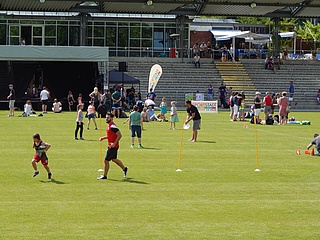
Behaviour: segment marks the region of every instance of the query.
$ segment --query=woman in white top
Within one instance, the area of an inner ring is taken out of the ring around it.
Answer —
[[[62,109],[62,105],[60,101],[59,103],[56,97],[54,100],[54,101],[53,105],[52,110],[54,113],[61,113]]]
[[[33,112],[33,110],[32,105],[30,100],[27,100],[24,106],[24,111],[23,116],[30,116]]]

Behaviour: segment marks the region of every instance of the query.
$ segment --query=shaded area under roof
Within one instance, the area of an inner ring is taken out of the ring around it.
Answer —
[[[0,0],[0,10],[5,11],[21,11],[64,12],[109,13],[153,14],[195,15],[214,16],[253,16],[276,17],[294,17],[298,18],[311,17],[320,17],[320,0],[231,0],[226,1],[218,0],[205,0],[201,1],[189,0],[154,0],[152,5],[148,6],[145,0],[103,0],[95,1],[96,4],[84,4],[85,1],[81,1],[71,0],[67,1],[61,0],[45,0],[44,4],[37,0],[25,0],[21,1],[5,0]],[[250,4],[255,3],[254,6]]]
[[[119,83],[130,84],[139,84],[140,82],[140,80],[125,73],[119,71],[115,69],[109,71],[109,83],[116,84],[116,83],[121,84]],[[103,83],[104,79],[104,75],[102,74],[95,78],[95,81],[99,83]]]

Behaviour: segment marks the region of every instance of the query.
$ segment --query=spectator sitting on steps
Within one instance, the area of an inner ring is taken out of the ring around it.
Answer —
[[[200,68],[200,57],[198,53],[194,56],[194,60],[195,68]]]

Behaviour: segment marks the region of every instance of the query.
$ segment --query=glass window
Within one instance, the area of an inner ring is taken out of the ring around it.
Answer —
[[[164,43],[165,45],[164,38],[164,29],[160,28],[155,28],[154,33],[153,44],[153,48],[156,50],[163,50],[164,48]]]
[[[20,41],[19,37],[10,37],[10,45],[19,45],[19,41]]]
[[[119,27],[122,26],[120,27],[124,26],[128,26],[128,22],[118,22],[118,25]]]
[[[30,20],[22,20],[21,19],[20,24],[28,24],[28,25],[32,24],[32,21]]]
[[[45,38],[45,45],[48,46],[55,46],[56,44],[56,38]]]
[[[19,36],[19,27],[17,26],[10,26],[10,36]]]
[[[56,36],[56,26],[48,25],[50,26],[45,26],[45,36]]]
[[[116,46],[116,28],[114,27],[107,27],[106,30],[106,46]]]
[[[99,26],[95,26],[94,29],[94,37],[104,37],[104,27]]]
[[[130,27],[140,27],[140,23],[130,23]]]
[[[102,46],[103,48],[104,44],[104,39],[94,39],[94,46]]]
[[[133,48],[139,48],[140,46],[140,40],[138,39],[131,39],[130,42],[130,47]]]
[[[67,46],[68,44],[68,27],[64,26],[58,26],[57,29],[57,45],[60,46]]]
[[[37,27],[39,26],[34,26],[33,29],[33,36],[42,36],[42,27],[41,26]]]
[[[68,22],[66,21],[58,21],[57,24],[60,25],[68,25]]]
[[[118,24],[115,22],[106,22],[106,25],[109,26],[116,26]]]
[[[126,27],[119,27],[118,30],[119,31],[118,34],[118,47],[128,47],[128,28]]]
[[[11,23],[18,24],[19,24],[19,20],[8,20],[9,25],[10,23],[13,24]]]
[[[94,22],[95,27],[96,26],[99,25],[100,26],[104,26],[104,22]]]
[[[0,45],[6,45],[6,35],[7,37],[6,30],[6,26],[4,25],[0,25]]]
[[[79,46],[80,44],[80,27],[74,26],[73,26],[69,28],[69,46]]]
[[[131,27],[130,30],[130,38],[140,38],[140,27]]]
[[[70,20],[69,25],[80,25],[80,22],[78,21],[71,21]]]
[[[93,27],[91,26],[87,26],[87,37],[92,37],[93,35]]]
[[[151,48],[152,46],[152,40],[151,39],[149,40],[142,40],[142,47],[146,47]]]
[[[150,27],[143,27],[142,30],[142,38],[152,38],[152,28]]]
[[[45,24],[48,25],[56,25],[56,21],[45,21]]]
[[[164,23],[154,23],[154,26],[157,27],[164,27]]]

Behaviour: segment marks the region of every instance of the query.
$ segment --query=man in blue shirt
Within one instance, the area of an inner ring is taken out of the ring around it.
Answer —
[[[147,99],[150,99],[155,102],[156,98],[156,94],[154,93],[152,88],[150,88],[150,91],[147,95]]]
[[[289,98],[290,98],[293,98],[294,94],[294,88],[293,81],[290,81],[289,90]],[[289,100],[291,99],[288,100],[291,101],[294,99]]]

